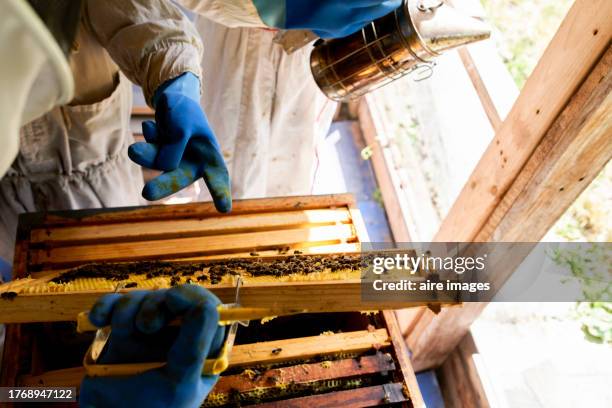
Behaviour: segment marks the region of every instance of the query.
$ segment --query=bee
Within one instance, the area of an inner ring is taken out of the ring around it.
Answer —
[[[12,301],[14,299],[19,295],[15,292],[10,291],[8,292],[3,292],[0,296],[1,299],[10,300]]]

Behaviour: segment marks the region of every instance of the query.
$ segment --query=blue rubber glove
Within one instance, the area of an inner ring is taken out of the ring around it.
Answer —
[[[259,14],[264,23],[269,26],[284,29],[306,29],[314,31],[317,35],[323,38],[334,38],[347,36],[357,31],[370,22],[393,11],[402,4],[402,0],[267,0],[253,0]]]
[[[111,324],[112,329],[110,337],[98,361],[101,364],[110,364],[167,361],[166,366],[133,376],[121,377],[85,377],[80,387],[80,407],[177,407],[199,407],[217,381],[218,376],[203,376],[201,372],[206,358],[216,356],[222,345],[224,337],[224,328],[218,325],[219,316],[216,307],[220,302],[212,293],[197,285],[182,285],[171,289],[154,291],[135,291],[126,295],[110,294],[99,299],[90,312],[90,320],[94,325],[101,327]],[[166,327],[167,323],[177,316],[183,316],[180,328]]]
[[[7,262],[2,258],[0,258],[0,282],[8,282],[12,280],[12,265]]]
[[[135,143],[129,147],[128,154],[132,160],[143,167],[163,171],[163,174],[146,183],[142,194],[147,200],[154,201],[168,196],[188,186],[203,176],[218,211],[229,212],[232,206],[230,180],[228,171],[215,136],[200,105],[200,81],[193,73],[186,73],[165,83],[156,90],[153,102],[155,109],[155,121],[144,121],[142,127],[146,142]]]

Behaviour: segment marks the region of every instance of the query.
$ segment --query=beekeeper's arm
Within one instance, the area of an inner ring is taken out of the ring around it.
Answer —
[[[94,407],[98,408],[149,407],[197,408],[201,405],[218,379],[218,375],[202,375],[205,359],[216,357],[222,345],[225,329],[218,324],[219,316],[217,310],[220,300],[205,288],[195,285],[182,285],[169,289],[150,291],[135,291],[128,294],[108,294],[98,300],[89,313],[90,322],[99,327],[111,325],[111,334],[98,360],[99,364],[117,364],[167,361],[163,367],[149,370],[137,375],[111,377],[84,377],[80,389],[80,406],[84,408]],[[180,316],[182,322],[177,334],[167,323]]]
[[[130,158],[142,166],[164,171],[163,174],[145,185],[142,195],[149,200],[156,200],[167,196],[189,185],[201,177],[205,180],[218,210],[225,212],[231,210],[231,200],[229,175],[215,137],[200,106],[200,61],[202,53],[202,44],[196,30],[179,8],[169,1],[159,0],[87,0],[84,9],[84,17],[98,38],[125,75],[133,82],[141,86],[147,103],[155,109],[155,122],[143,122],[143,133],[147,142],[133,144],[129,150]]]
[[[402,0],[179,0],[182,5],[197,13],[205,15],[220,23],[230,27],[272,27],[280,29],[304,29],[311,30],[323,38],[343,37],[357,31],[370,22],[389,13],[401,5]]]

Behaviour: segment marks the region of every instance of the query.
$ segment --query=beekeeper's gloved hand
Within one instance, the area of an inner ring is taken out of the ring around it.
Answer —
[[[260,16],[264,23],[269,26],[284,29],[307,29],[313,31],[322,38],[334,38],[347,36],[359,30],[368,23],[393,11],[401,5],[402,0],[285,0],[253,0]]]
[[[199,407],[217,381],[218,376],[202,376],[202,368],[206,358],[216,356],[222,346],[225,329],[218,324],[219,317],[216,306],[221,302],[212,293],[197,285],[183,285],[171,289],[154,291],[135,291],[126,295],[110,294],[100,298],[89,313],[90,321],[99,328],[111,324],[111,335],[97,363],[111,364],[168,361],[164,367],[147,371],[138,375],[123,377],[85,377],[80,387],[80,407],[178,407]],[[182,323],[179,328],[166,326],[169,321],[182,315]]]
[[[154,201],[168,196],[188,186],[203,176],[218,211],[229,212],[232,204],[229,174],[217,141],[200,104],[200,80],[193,74],[188,72],[163,84],[156,90],[153,100],[155,111],[155,121],[145,121],[142,126],[146,143],[140,142],[129,146],[128,155],[132,160],[143,167],[163,171],[163,174],[146,183],[142,194],[147,200]]]
[[[0,282],[9,282],[12,278],[12,265],[10,264],[2,258],[0,256]]]

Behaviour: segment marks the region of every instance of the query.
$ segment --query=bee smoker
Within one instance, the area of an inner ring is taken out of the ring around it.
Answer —
[[[444,51],[488,38],[491,34],[488,26],[480,20],[461,14],[441,0],[404,0],[401,6],[393,12],[370,23],[356,33],[343,38],[327,40],[319,40],[314,46],[310,59],[312,73],[316,82],[320,88],[330,99],[341,101],[353,99],[385,85],[423,66],[431,68],[432,60]]]

